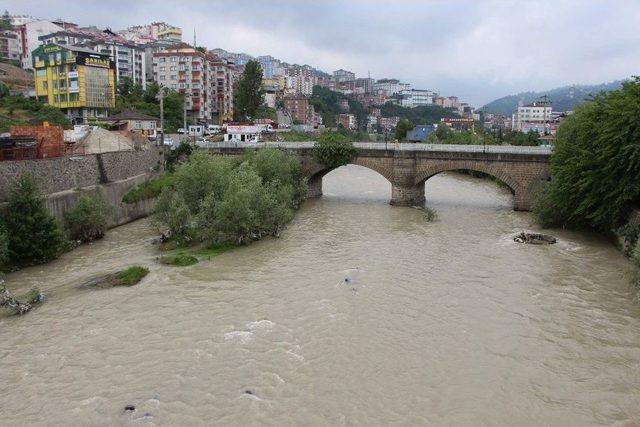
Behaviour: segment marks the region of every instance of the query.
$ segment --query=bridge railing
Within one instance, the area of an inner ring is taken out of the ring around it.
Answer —
[[[551,154],[552,150],[548,147],[536,146],[482,145],[429,144],[415,143],[355,142],[354,146],[361,149],[395,151],[422,151],[478,153],[517,154]],[[290,149],[300,149],[311,148],[315,145],[315,141],[307,141],[303,142],[260,142],[256,143],[242,142],[198,142],[197,146],[201,148],[217,149],[230,148],[249,148],[272,147]]]

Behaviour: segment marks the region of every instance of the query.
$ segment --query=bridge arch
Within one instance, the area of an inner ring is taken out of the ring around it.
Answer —
[[[473,161],[448,161],[441,163],[434,164],[424,168],[419,168],[415,177],[415,185],[423,186],[428,179],[440,173],[449,171],[464,170],[474,171],[484,173],[498,179],[508,186],[515,196],[525,190],[521,184],[516,178],[502,169],[491,164],[487,164]]]
[[[323,165],[317,165],[317,167],[312,170],[307,182],[308,186],[308,197],[318,197],[322,195],[322,180],[324,176],[341,167],[331,168],[324,167]],[[380,165],[375,159],[361,158],[356,157],[347,163],[349,165],[354,165],[366,168],[385,178],[393,186],[393,171]]]

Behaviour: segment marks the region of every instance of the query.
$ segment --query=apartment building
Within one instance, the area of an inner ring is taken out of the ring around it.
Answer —
[[[32,21],[25,21],[21,24],[16,26],[14,31],[18,34],[18,41],[21,59],[21,67],[24,69],[31,69],[33,63],[31,54],[41,43],[38,37],[65,29],[60,25],[51,21],[45,20],[36,20]]]
[[[173,43],[178,43],[182,41],[182,29],[164,22],[154,22],[149,24],[130,27],[124,30],[118,31],[118,34],[127,40],[139,44],[144,44],[156,41],[167,41]]]
[[[356,77],[355,78],[355,73],[342,69],[340,69],[333,72],[333,76],[334,80],[338,83],[340,83],[348,81],[355,81]]]
[[[284,108],[289,114],[294,124],[307,124],[309,120],[310,114],[310,106],[308,98],[304,96],[298,95],[289,95],[284,98]]]
[[[144,48],[129,41],[123,37],[109,30],[99,31],[84,28],[72,27],[45,35],[39,37],[40,43],[45,45],[52,44],[71,46],[78,46],[90,49],[96,52],[109,55],[114,62],[116,69],[116,80],[118,81],[124,77],[130,78],[135,83],[137,83],[145,87],[147,80],[146,74],[147,70],[145,64],[146,60]]]
[[[301,95],[308,96],[312,95],[313,87],[317,81],[314,70],[310,66],[288,65],[284,68],[285,76],[285,94],[290,95]]]
[[[535,102],[523,106],[519,106],[516,113],[512,114],[512,129],[520,131],[529,130],[529,129],[544,130],[539,133],[548,133],[548,127],[552,117],[552,107],[550,103],[544,102]]]
[[[339,114],[335,116],[337,126],[341,125],[345,128],[350,130],[354,130],[357,129],[357,123],[355,115],[351,114]]]
[[[396,79],[381,79],[376,81],[373,85],[373,90],[384,90],[388,96],[392,96],[397,94],[404,90],[411,90],[411,85],[407,83],[402,83]]]
[[[33,62],[32,67],[35,71],[35,92],[40,102],[59,108],[65,113],[73,123],[85,123],[94,119],[107,117],[109,110],[115,107],[115,65],[108,54],[102,54],[89,49],[73,46],[63,46],[55,44],[47,44],[36,48],[32,53]]]
[[[6,30],[4,31],[0,31],[0,59],[7,61],[11,61],[15,63],[19,63],[21,58],[19,41],[17,32],[10,30]]]
[[[414,108],[419,106],[432,105],[434,102],[434,97],[437,95],[432,91],[428,90],[412,89],[402,90],[398,93],[400,98],[398,103],[402,106],[410,108]]]
[[[153,54],[153,72],[154,78],[160,85],[179,92],[184,98],[189,123],[221,123],[232,119],[233,113],[233,86],[236,76],[236,70],[234,64],[227,60],[208,53],[204,53],[185,43],[168,47]]]

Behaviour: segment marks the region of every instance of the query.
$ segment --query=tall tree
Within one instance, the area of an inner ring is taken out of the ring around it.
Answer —
[[[263,73],[262,68],[258,62],[252,60],[245,65],[245,69],[234,91],[234,115],[237,120],[246,120],[254,118],[264,101],[264,93],[262,89],[262,81]]]

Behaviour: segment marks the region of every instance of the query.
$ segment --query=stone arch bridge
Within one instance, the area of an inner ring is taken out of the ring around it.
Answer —
[[[445,171],[464,170],[482,172],[497,178],[508,186],[514,194],[514,210],[530,211],[534,192],[539,183],[550,179],[550,149],[541,147],[490,146],[414,144],[355,143],[356,154],[349,163],[366,167],[385,177],[392,185],[391,204],[401,206],[421,205],[425,202],[424,183],[431,177]],[[322,177],[332,170],[318,163],[312,155],[313,142],[302,142],[298,143],[263,143],[259,144],[233,143],[210,143],[208,147],[212,154],[237,156],[249,149],[264,146],[279,147],[299,155],[305,172],[308,177],[309,197],[317,197],[322,195]]]

